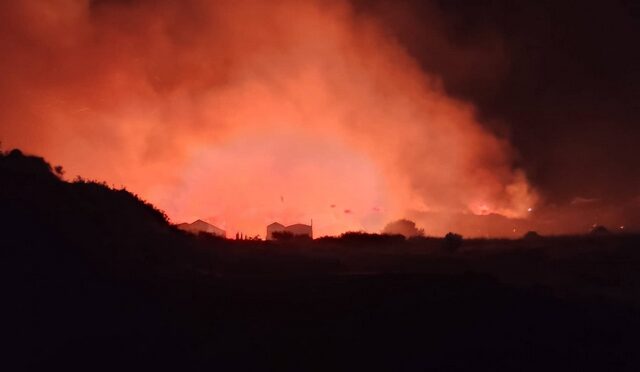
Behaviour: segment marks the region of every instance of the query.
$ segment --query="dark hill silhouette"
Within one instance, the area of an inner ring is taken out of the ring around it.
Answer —
[[[158,260],[168,242],[179,237],[168,223],[164,214],[128,191],[111,189],[104,184],[79,179],[74,182],[65,182],[59,178],[42,158],[24,155],[15,150],[0,158],[0,176],[3,184],[0,193],[3,210],[1,223],[5,231],[1,238],[4,246],[24,250],[25,245],[37,248],[44,246],[49,247],[50,254],[57,256],[71,251],[87,259],[93,256],[107,255],[124,262],[128,260]],[[154,245],[154,250],[149,249],[149,245]]]
[[[28,369],[54,362],[81,363],[96,358],[100,360],[117,350],[114,362],[135,356],[141,344],[161,350],[170,350],[175,346],[165,334],[180,337],[167,327],[168,321],[159,310],[162,306],[157,300],[157,289],[184,278],[185,268],[206,260],[196,259],[195,239],[189,239],[170,225],[163,213],[126,190],[115,190],[103,184],[79,179],[74,182],[64,182],[42,158],[23,155],[19,150],[0,155],[0,227],[0,256],[4,298],[5,320],[10,320],[5,335],[14,349],[7,353]]]
[[[0,263],[2,306],[3,365],[18,365],[29,371],[61,366],[66,369],[283,370],[582,370],[634,371],[638,369],[637,338],[639,331],[640,256],[637,236],[612,234],[523,240],[465,239],[453,233],[447,238],[348,233],[336,238],[304,239],[270,242],[222,239],[209,234],[189,235],[170,224],[163,213],[126,190],[113,189],[102,183],[80,179],[68,183],[45,160],[16,151],[0,154]]]

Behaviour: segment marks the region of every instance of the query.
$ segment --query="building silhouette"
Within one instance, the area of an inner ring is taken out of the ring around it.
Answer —
[[[226,231],[199,219],[190,224],[186,223],[178,224],[177,227],[182,230],[197,234],[201,232],[209,233],[221,237],[226,237]]]
[[[291,234],[294,236],[308,236],[309,238],[313,238],[313,226],[304,224],[296,224],[285,226],[277,222],[275,222],[267,226],[266,240],[274,240],[273,233],[278,232],[286,232]]]

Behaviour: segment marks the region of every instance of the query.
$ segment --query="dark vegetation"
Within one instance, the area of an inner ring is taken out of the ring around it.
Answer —
[[[307,235],[297,235],[292,233],[288,231],[275,231],[277,232],[273,232],[272,236],[274,240],[281,242],[288,242],[295,241],[300,243],[304,243],[306,241],[311,241],[311,238]]]
[[[82,179],[71,182],[61,180],[62,168],[53,169],[42,159],[13,151],[0,155],[0,270],[2,277],[3,365],[32,370],[63,366],[67,369],[152,369],[265,370],[558,370],[637,371],[640,366],[638,351],[640,267],[639,236],[600,233],[570,237],[544,237],[533,233],[520,240],[465,239],[453,233],[441,238],[349,233],[337,238],[301,239],[289,235],[274,242],[224,240],[207,234],[197,236],[179,231],[168,223],[164,214],[129,192]]]
[[[424,236],[424,229],[418,228],[414,222],[406,219],[399,219],[401,220],[394,221],[387,224],[383,230],[383,234],[396,235],[396,234],[405,236],[406,237],[413,237]]]

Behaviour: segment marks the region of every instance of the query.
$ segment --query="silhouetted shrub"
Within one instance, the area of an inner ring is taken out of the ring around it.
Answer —
[[[390,235],[402,235],[407,238],[411,237],[420,236],[424,236],[424,229],[418,229],[415,222],[405,219],[399,219],[401,220],[394,221],[387,224],[383,230],[383,234]]]
[[[290,241],[294,239],[294,234],[288,231],[277,231],[272,233],[272,236],[274,240],[279,241]]]
[[[590,232],[591,235],[599,236],[608,235],[610,234],[610,231],[605,227],[601,225],[596,225],[598,226],[594,226]]]
[[[398,234],[373,234],[362,232],[348,232],[342,234],[338,240],[339,243],[352,247],[363,248],[378,246],[391,246],[395,244],[400,244],[405,242],[405,236]]]
[[[529,231],[523,235],[523,239],[531,241],[532,240],[538,240],[542,238],[542,236],[538,233],[535,231]]]
[[[0,161],[0,169],[4,172],[10,172],[16,175],[35,177],[42,180],[57,180],[58,178],[53,172],[51,166],[42,157],[30,156],[24,155],[19,149],[15,149],[1,156]]]
[[[443,242],[443,247],[446,251],[453,252],[457,251],[461,246],[462,245],[463,239],[462,235],[450,232],[445,235]]]
[[[271,233],[274,240],[283,242],[284,241],[294,241],[300,243],[308,242],[313,240],[309,235],[303,234],[295,234],[289,231],[278,231]],[[254,240],[259,241],[259,236],[256,236]]]

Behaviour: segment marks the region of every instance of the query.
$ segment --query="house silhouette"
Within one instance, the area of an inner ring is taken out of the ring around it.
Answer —
[[[313,238],[313,229],[312,225],[300,224],[301,223],[285,226],[277,222],[275,222],[267,226],[266,240],[274,240],[273,233],[278,232],[286,232],[290,233],[294,236],[308,236],[309,238]]]
[[[221,237],[226,237],[226,231],[221,229],[202,220],[199,219],[190,224],[186,223],[178,224],[177,227],[182,230],[190,232],[196,234],[202,232],[209,233]]]

